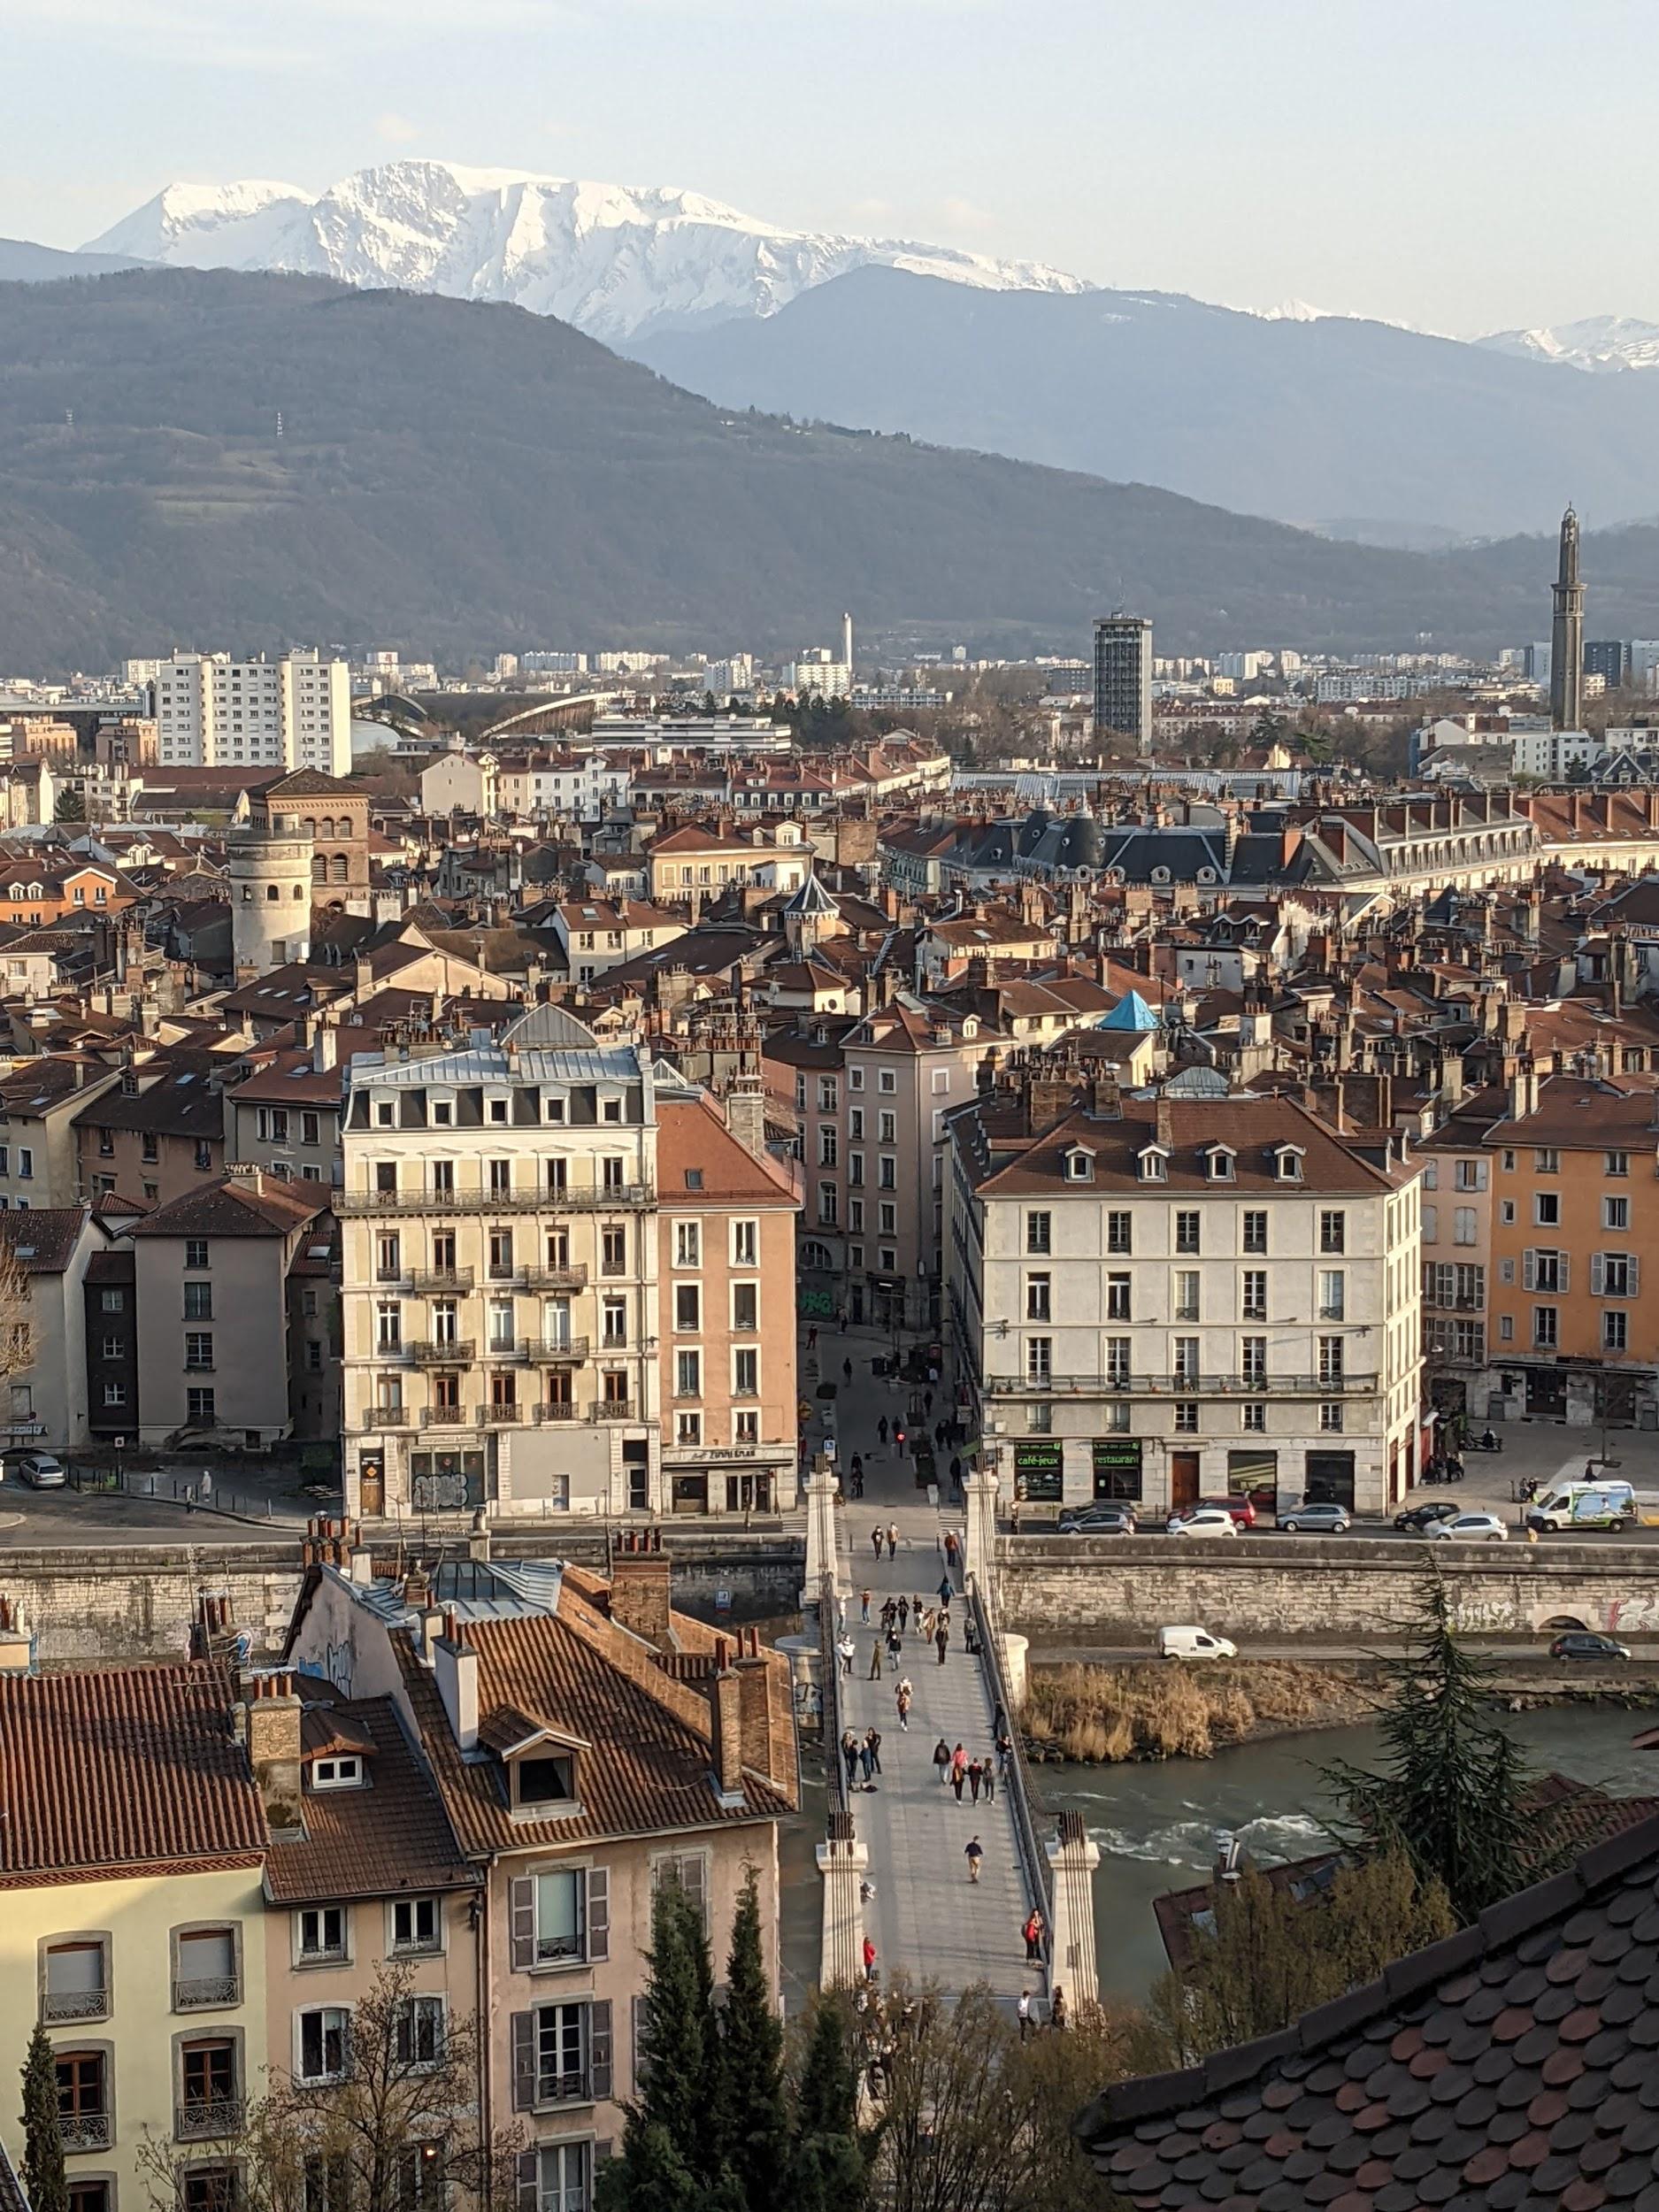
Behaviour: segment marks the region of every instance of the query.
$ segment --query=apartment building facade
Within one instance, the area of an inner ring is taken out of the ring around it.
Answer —
[[[1067,1073],[1027,1069],[949,1119],[952,1160],[947,1291],[959,1394],[985,1438],[1006,1494],[1038,1508],[1097,1498],[1130,1500],[1153,1517],[1210,1495],[1246,1493],[1270,1512],[1327,1497],[1365,1514],[1383,1512],[1413,1480],[1420,1452],[1418,1171],[1387,1139],[1363,1151],[1291,1099],[1242,1095],[1198,1100],[1120,1096],[1110,1076],[1079,1088]]]
[[[488,1510],[495,1517],[662,1513],[676,1501],[664,1470],[664,1401],[671,1333],[660,1310],[662,1253],[697,1248],[703,1313],[723,1323],[698,1371],[710,1395],[686,1396],[676,1413],[696,1415],[704,1478],[709,1510],[726,1510],[726,1476],[770,1472],[772,1502],[793,1502],[793,1373],[781,1342],[729,1343],[740,1284],[759,1283],[759,1310],[794,1310],[792,1240],[762,1221],[793,1216],[794,1189],[781,1171],[755,1163],[772,1195],[737,1191],[718,1123],[698,1125],[689,1158],[671,1144],[679,1187],[661,1200],[671,1225],[659,1223],[658,1147],[667,1108],[697,1107],[698,1094],[636,1047],[603,1047],[558,1008],[542,1007],[511,1025],[498,1044],[396,1061],[359,1055],[351,1062],[342,1142],[344,1428],[347,1492],[353,1513]],[[691,1509],[695,1486],[680,1487],[680,1509]],[[733,1209],[754,1232],[738,1240]]]
[[[309,649],[267,659],[234,660],[227,653],[177,655],[157,664],[154,686],[157,756],[161,766],[225,767],[232,769],[318,770],[329,776],[346,776],[350,771],[350,692],[348,664]]]

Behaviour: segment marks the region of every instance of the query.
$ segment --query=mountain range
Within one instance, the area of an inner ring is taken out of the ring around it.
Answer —
[[[761,222],[693,192],[641,188],[404,159],[354,173],[315,198],[296,187],[256,180],[213,188],[173,184],[84,250],[166,265],[285,271],[516,304],[562,319],[607,342],[720,318],[768,315],[805,289],[870,262],[901,266],[977,288],[1079,292],[1084,281],[1031,262],[1003,262],[939,246],[797,232]]]
[[[845,606],[889,658],[962,640],[987,653],[1087,649],[1091,618],[1121,603],[1150,614],[1165,650],[1210,649],[1233,640],[1362,649],[1430,634],[1439,643],[1490,648],[1540,634],[1554,549],[1535,539],[1431,556],[1328,541],[1163,491],[874,434],[805,426],[707,403],[555,319],[515,309],[294,276],[144,270],[74,282],[0,287],[0,668],[58,672],[179,646],[259,650],[293,642],[417,646],[452,659],[502,649],[598,641],[783,652],[822,640]],[[1586,535],[1594,634],[1650,634],[1659,574],[1659,527]]]

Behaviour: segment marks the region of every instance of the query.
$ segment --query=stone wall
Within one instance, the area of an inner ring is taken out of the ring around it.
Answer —
[[[1535,1638],[1549,1624],[1565,1621],[1624,1637],[1659,1636],[1659,1547],[1608,1543],[1517,1545],[1448,1548],[1406,1539],[1350,1540],[1248,1536],[1233,1543],[1187,1541],[1175,1558],[1168,1538],[1125,1539],[1080,1544],[1060,1539],[1003,1539],[999,1547],[1002,1614],[1009,1626],[1041,1644],[1147,1647],[1163,1624],[1195,1624],[1239,1642],[1324,1644],[1398,1639],[1417,1613],[1425,1574],[1443,1576],[1458,1624],[1473,1634]]]
[[[286,1632],[301,1582],[300,1545],[296,1541],[219,1545],[161,1544],[89,1549],[22,1549],[0,1553],[0,1596],[10,1600],[34,1633],[37,1663],[46,1666],[182,1658],[203,1595],[228,1600],[228,1628],[248,1634],[256,1660],[274,1653]],[[803,1546],[773,1537],[760,1542],[733,1532],[719,1544],[709,1540],[672,1545],[673,1602],[687,1611],[717,1621],[767,1617],[795,1609],[801,1584]],[[551,1531],[538,1543],[496,1544],[500,1558],[569,1556],[603,1572],[606,1554],[602,1535],[560,1545]],[[665,1530],[665,1544],[680,1533]]]

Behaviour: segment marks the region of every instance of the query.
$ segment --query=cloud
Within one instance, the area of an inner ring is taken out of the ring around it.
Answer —
[[[939,204],[939,219],[944,226],[959,232],[983,232],[995,227],[998,219],[995,214],[962,197],[950,196]]]
[[[419,127],[410,119],[394,111],[387,111],[378,116],[374,127],[377,136],[384,141],[396,143],[407,143],[420,135]]]

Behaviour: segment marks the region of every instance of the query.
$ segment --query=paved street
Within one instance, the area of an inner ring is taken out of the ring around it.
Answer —
[[[865,1461],[865,1495],[843,1508],[843,1548],[852,1589],[846,1613],[856,1655],[852,1678],[841,1683],[845,1718],[860,1736],[872,1724],[882,1732],[881,1770],[873,1788],[852,1798],[857,1833],[869,1847],[875,1895],[864,1913],[882,1970],[934,1979],[952,1993],[982,1979],[1010,2001],[1025,1987],[1039,1998],[1047,1987],[1041,1968],[1025,1968],[1021,1928],[1030,1908],[1006,1795],[974,1804],[965,1787],[961,1803],[940,1780],[931,1755],[938,1740],[964,1745],[970,1759],[992,1754],[995,1740],[991,1699],[979,1664],[964,1650],[965,1612],[960,1598],[952,1608],[952,1639],[943,1667],[910,1624],[896,1673],[884,1663],[879,1680],[869,1679],[881,1603],[889,1595],[934,1603],[944,1571],[941,1531],[961,1521],[931,1507],[915,1485],[911,1467],[878,1441],[877,1421],[905,1408],[909,1393],[871,1379],[868,1362],[885,1342],[872,1333],[820,1333],[817,1356],[826,1379],[841,1385],[834,1408],[839,1465],[845,1480],[855,1451]],[[900,1731],[895,1708],[895,1683],[907,1677],[915,1691],[908,1732]],[[871,1532],[892,1525],[900,1530],[896,1556],[875,1559]],[[971,1885],[964,1847],[976,1833],[985,1849],[980,1880]],[[812,1394],[814,1355],[803,1351],[806,1395]],[[871,1624],[863,1624],[861,1594],[871,1592]],[[854,1360],[855,1381],[846,1385],[841,1362]]]

